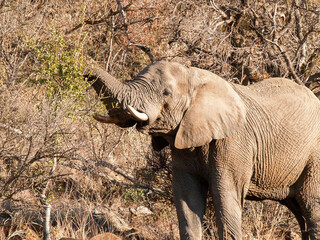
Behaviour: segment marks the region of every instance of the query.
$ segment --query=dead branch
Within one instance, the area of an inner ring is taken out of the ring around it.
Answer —
[[[135,46],[141,49],[149,58],[152,63],[154,61],[154,57],[152,53],[151,54],[151,49],[141,44],[136,43],[130,36],[128,30],[128,21],[126,16],[125,9],[123,8],[120,0],[117,0],[117,4],[118,4],[120,10],[119,10],[123,19],[124,23],[124,25],[126,36],[129,41],[129,43],[127,47],[127,52],[129,48],[129,46]],[[147,21],[151,21],[149,17],[147,20]],[[125,59],[125,54],[124,56],[124,61]]]
[[[286,51],[283,50],[281,46],[277,43],[270,40],[266,38],[265,39],[266,41],[277,47],[284,59],[290,72],[292,75],[296,83],[301,84],[299,85],[304,85],[304,84],[300,79],[297,74],[294,68],[293,64],[288,55]]]
[[[118,4],[120,10],[119,10],[121,14],[124,21],[124,25],[126,29],[128,25],[127,22],[126,14],[124,10],[120,1],[121,0],[117,0],[117,4]]]
[[[69,34],[85,25],[85,24],[90,25],[98,25],[103,23],[107,23],[107,20],[111,17],[115,16],[120,13],[121,10],[115,11],[114,12],[111,8],[109,12],[106,17],[104,17],[100,19],[96,20],[85,20],[84,22],[77,25],[70,30],[66,31],[66,34]],[[125,11],[128,11],[132,4],[130,1],[130,3],[126,5],[126,6],[122,8],[124,12]]]
[[[20,130],[4,124],[2,123],[0,123],[0,128],[1,128],[11,131],[20,135],[24,133]]]
[[[320,73],[317,73],[312,75],[308,78],[308,82],[320,81]]]
[[[135,178],[133,176],[122,169],[110,163],[103,161],[97,162],[94,160],[90,158],[78,155],[73,159],[84,161],[86,165],[82,166],[76,164],[70,161],[63,161],[58,164],[83,172],[91,172],[89,173],[95,176],[107,178],[112,182],[117,185],[129,187],[137,187],[147,189],[151,191],[156,192],[163,194],[164,194],[164,191],[158,188],[155,188],[147,184],[142,183]],[[135,184],[133,185],[132,185],[116,180],[110,176],[106,173],[100,171],[95,168],[88,167],[86,166],[91,164],[93,163],[96,167],[101,166],[106,167],[114,172],[119,174],[131,182]]]

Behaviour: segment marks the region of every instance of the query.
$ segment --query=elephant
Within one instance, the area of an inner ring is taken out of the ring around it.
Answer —
[[[103,101],[116,101],[118,107],[110,108],[105,115],[96,114],[94,118],[100,122],[116,124],[121,127],[131,127],[135,125],[137,130],[151,136],[153,149],[159,151],[168,145],[171,149],[173,178],[173,197],[179,223],[180,239],[200,240],[202,236],[202,225],[206,207],[206,199],[210,193],[213,200],[218,230],[219,239],[242,239],[241,225],[242,211],[245,200],[260,200],[269,199],[277,201],[286,206],[293,212],[299,224],[303,240],[320,238],[320,103],[317,97],[306,87],[284,78],[271,78],[246,86],[229,82],[209,71],[172,62],[160,61],[155,62],[146,67],[132,81],[120,82],[92,60],[87,64],[88,79]]]

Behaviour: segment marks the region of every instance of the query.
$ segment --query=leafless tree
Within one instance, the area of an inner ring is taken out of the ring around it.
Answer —
[[[294,1],[216,1],[212,0],[198,2],[192,1],[178,2],[173,12],[172,25],[172,36],[169,44],[185,52],[183,56],[191,58],[192,65],[198,65],[217,72],[230,79],[235,78],[235,81],[246,83],[258,81],[267,77],[288,77],[300,84],[304,84],[312,82],[319,78],[319,45],[320,37],[319,30],[320,23],[319,6],[318,2]]]

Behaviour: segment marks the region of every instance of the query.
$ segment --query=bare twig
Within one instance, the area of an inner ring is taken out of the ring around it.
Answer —
[[[311,75],[308,79],[307,78],[308,82],[312,82],[318,79],[320,80],[320,73],[318,73]]]
[[[300,56],[297,60],[298,62],[297,64],[299,69],[301,69],[302,65],[305,63],[306,59],[306,43],[305,45],[307,35],[311,33],[306,34],[303,37],[302,28],[302,22],[300,10],[298,9],[296,0],[292,2],[295,8],[294,14],[295,18],[296,28],[296,34],[300,42],[296,52],[296,56],[298,56],[299,51],[300,52]],[[313,26],[311,26],[311,32],[314,31],[312,30]]]
[[[125,29],[126,35],[129,41],[126,52],[127,52],[130,46],[135,46],[139,48],[146,53],[152,63],[154,61],[154,57],[151,52],[151,49],[141,44],[136,43],[130,36],[128,30],[128,23],[126,15],[124,8],[123,8],[120,0],[117,0],[117,4],[118,4],[120,10],[119,10],[123,19],[124,23],[124,27]],[[126,53],[124,55],[123,62],[124,64],[125,60]],[[148,18],[149,20],[147,21],[151,21],[152,18]]]
[[[281,46],[277,43],[270,40],[266,38],[265,39],[266,41],[272,44],[277,47],[284,59],[290,72],[292,75],[296,83],[301,84],[299,85],[304,85],[304,84],[300,79],[297,74],[294,68],[293,64],[288,55],[286,51],[283,50]]]
[[[126,14],[124,10],[120,1],[121,0],[117,0],[117,4],[118,4],[120,10],[119,10],[121,14],[124,21],[124,25],[126,29],[128,25],[127,22]]]
[[[76,30],[80,28],[85,24],[90,25],[98,25],[103,23],[107,23],[107,21],[109,18],[114,16],[120,13],[120,11],[113,11],[111,9],[107,16],[104,17],[98,20],[85,20],[84,22],[77,25],[70,30],[67,31],[66,34],[69,34]],[[124,7],[123,8],[124,11],[128,11],[128,10],[131,5],[131,3],[130,3]]]
[[[76,158],[74,159],[79,160],[86,162],[84,163],[94,163],[96,167],[97,166],[101,166],[106,167],[111,170],[119,174],[131,182],[135,184],[134,185],[130,185],[126,183],[120,182],[119,181],[114,179],[107,174],[107,173],[99,171],[95,168],[89,168],[86,166],[80,166],[74,163],[65,161],[61,162],[60,164],[71,168],[79,171],[88,172],[88,171],[93,175],[101,177],[105,177],[109,179],[109,180],[117,185],[120,185],[130,187],[138,187],[146,189],[163,194],[165,192],[159,188],[155,188],[147,184],[142,183],[135,178],[130,174],[122,169],[108,162],[102,161],[97,162],[94,160],[90,158],[78,155],[74,157]]]
[[[114,17],[112,17],[112,25],[110,37],[110,43],[108,56],[106,65],[105,69],[106,67],[106,71],[109,71],[110,67],[110,60],[112,55],[113,49],[113,44],[114,32],[115,24]]]
[[[275,0],[274,12],[273,17],[273,22],[272,20],[273,24],[273,36],[272,38],[274,42],[277,37],[278,37],[277,34],[277,23],[276,19],[278,4],[277,0]]]
[[[0,123],[0,128],[1,128],[11,131],[20,135],[24,133],[20,130],[4,124],[2,123]]]

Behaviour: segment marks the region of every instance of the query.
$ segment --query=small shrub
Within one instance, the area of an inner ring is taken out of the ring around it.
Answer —
[[[138,203],[144,200],[144,191],[142,189],[138,188],[129,188],[124,192],[124,196],[123,196],[126,201],[129,201],[134,203]]]
[[[46,40],[33,40],[29,41],[29,46],[34,52],[35,64],[34,71],[30,80],[30,84],[44,87],[46,96],[55,111],[60,107],[69,108],[69,115],[76,116],[81,107],[85,106],[86,100],[85,89],[89,86],[87,82],[83,77],[83,72],[84,66],[82,53],[83,49],[83,45],[80,40],[75,47],[72,42],[65,40],[61,32],[54,28],[51,28],[49,36]],[[70,99],[73,100],[71,105],[67,103]]]

